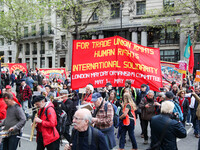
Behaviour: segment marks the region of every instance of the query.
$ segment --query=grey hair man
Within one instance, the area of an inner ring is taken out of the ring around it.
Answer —
[[[153,116],[155,115],[155,108],[160,106],[160,104],[159,103],[155,101],[154,96],[154,91],[150,90],[149,90],[146,96],[143,98],[142,99],[139,105],[139,107],[141,110],[141,116],[143,129],[144,139],[144,144],[148,144],[148,124],[152,117]]]
[[[108,150],[108,149],[105,138],[102,132],[97,129],[94,128],[89,125],[90,124],[92,123],[92,117],[91,112],[87,109],[78,109],[74,115],[73,120],[74,130],[73,128],[72,133],[71,144],[66,144],[64,150],[86,150],[90,149],[95,150]]]
[[[185,129],[182,123],[181,122],[174,119],[171,119],[171,115],[173,112],[174,106],[175,106],[173,102],[169,101],[163,101],[161,105],[161,114],[156,116],[152,117],[150,124],[151,130],[151,146],[152,148],[156,148],[156,144],[160,149],[165,150],[177,149],[177,145],[176,138],[185,138],[187,134]],[[158,144],[160,141],[160,145]]]

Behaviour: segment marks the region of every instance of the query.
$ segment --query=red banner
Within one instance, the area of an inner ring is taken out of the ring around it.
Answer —
[[[21,72],[19,71],[26,72],[24,71],[28,72],[27,68],[26,63],[7,63],[7,66],[8,64],[10,74],[14,71],[16,71]]]
[[[89,83],[93,84],[94,88],[101,87],[105,87],[106,82],[110,82],[114,87],[124,87],[126,79],[130,79],[133,87],[140,88],[141,84],[149,84],[150,88],[155,91],[158,91],[162,84],[161,70],[160,61],[160,53],[159,48],[152,48],[139,45],[131,42],[118,36],[108,38],[95,40],[74,40],[73,43],[72,63],[71,76],[72,82],[71,80],[72,89],[76,89],[84,87]]]
[[[53,78],[57,78],[58,80],[58,78],[62,80],[62,81],[66,81],[65,80],[67,77],[69,73],[67,73],[65,68],[50,68],[42,69],[42,68],[38,70],[41,71],[43,75],[44,75],[51,80],[53,80]]]

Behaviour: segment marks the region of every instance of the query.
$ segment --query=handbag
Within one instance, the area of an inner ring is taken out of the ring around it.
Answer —
[[[145,150],[159,150],[163,139],[166,133],[167,129],[168,126],[171,121],[170,117],[169,119],[168,117],[167,123],[165,125],[163,132],[162,132],[160,140],[155,144],[151,147],[150,147]]]

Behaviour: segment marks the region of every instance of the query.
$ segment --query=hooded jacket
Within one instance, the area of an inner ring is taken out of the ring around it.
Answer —
[[[60,137],[58,132],[56,128],[57,122],[57,118],[56,113],[53,107],[54,107],[53,103],[49,101],[50,102],[47,102],[44,108],[40,109],[38,113],[38,117],[42,120],[42,123],[39,123],[37,126],[37,139],[38,137],[40,132],[42,133],[43,141],[44,146],[48,145],[53,142],[59,139],[59,137]],[[47,113],[45,116],[45,109],[47,109]]]

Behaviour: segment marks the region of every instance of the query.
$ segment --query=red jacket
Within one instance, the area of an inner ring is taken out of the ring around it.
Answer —
[[[4,98],[0,98],[0,122],[1,124],[1,120],[5,119],[6,117],[7,106],[3,99]]]
[[[39,135],[39,132],[42,132],[43,142],[44,146],[45,146],[59,139],[59,137],[60,137],[58,132],[56,128],[57,122],[57,118],[55,110],[52,107],[54,107],[53,103],[49,101],[50,102],[47,102],[41,115],[40,116],[41,110],[41,109],[39,110],[38,115],[42,121],[42,123],[37,124],[37,139]],[[45,114],[45,110],[48,106],[49,108],[48,109],[46,115],[47,113],[47,117]],[[51,107],[49,107],[49,106],[53,106]]]

